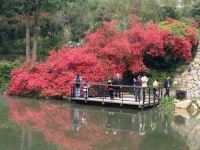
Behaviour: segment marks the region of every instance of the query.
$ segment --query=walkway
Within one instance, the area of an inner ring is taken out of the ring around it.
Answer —
[[[132,106],[136,106],[139,108],[143,108],[141,109],[148,107],[155,106],[159,104],[160,100],[163,96],[163,89],[161,88],[158,90],[157,95],[154,94],[152,88],[153,87],[141,88],[141,90],[140,95],[141,99],[137,101],[133,93],[134,93],[135,88],[139,88],[137,87],[125,85],[121,85],[121,91],[120,98],[118,97],[114,97],[114,99],[111,99],[108,92],[107,87],[111,85],[100,83],[88,83],[89,87],[88,89],[88,93],[84,96],[84,85],[81,84],[80,91],[80,92],[77,97],[74,84],[71,87],[71,100],[79,102],[83,102],[87,103],[91,102],[100,103],[103,105],[108,104],[116,104],[122,106],[128,106],[126,105]],[[114,89],[117,86],[113,85],[112,85]]]

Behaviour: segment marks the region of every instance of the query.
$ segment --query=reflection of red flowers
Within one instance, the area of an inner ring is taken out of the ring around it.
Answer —
[[[18,101],[13,100],[9,100],[8,103],[9,104],[10,118],[12,120],[21,126],[25,123],[29,123],[30,126],[36,130],[40,132],[44,133],[45,139],[58,145],[61,145],[67,148],[71,148],[78,149],[87,150],[91,149],[92,144],[99,140],[105,139],[103,132],[98,126],[90,122],[89,127],[91,128],[83,128],[79,130],[81,131],[71,133],[71,127],[70,110],[67,108],[63,106],[51,104],[45,104],[45,103],[40,105],[39,108],[32,108],[30,102]]]

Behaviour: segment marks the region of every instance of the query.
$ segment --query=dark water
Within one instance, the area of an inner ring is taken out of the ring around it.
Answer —
[[[25,98],[9,97],[0,97],[0,150],[199,150],[200,148],[199,139],[200,131],[200,122],[198,117],[186,118],[167,113],[166,111],[157,108],[152,110],[144,111],[135,111],[131,109],[125,109],[95,106],[89,106],[52,100],[48,101],[44,100],[38,100]]]

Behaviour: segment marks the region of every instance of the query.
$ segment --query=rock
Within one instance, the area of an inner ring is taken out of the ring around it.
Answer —
[[[199,64],[195,64],[194,67],[195,68],[199,68]]]
[[[197,100],[196,104],[200,109],[200,101],[198,100]]]
[[[187,109],[192,103],[193,102],[189,99],[190,100],[179,101],[181,102],[175,103],[175,107],[178,108]]]
[[[196,104],[192,103],[187,109],[190,115],[193,116],[197,115],[198,111],[198,106]]]
[[[178,81],[174,81],[173,83],[174,85],[178,85]]]
[[[189,82],[187,86],[188,88],[189,89],[190,89],[194,86],[190,83]]]
[[[195,65],[195,62],[193,62],[195,61],[191,62],[190,66],[191,64],[191,66]]]
[[[194,110],[198,110],[199,109],[197,105],[198,104],[192,103],[192,105],[190,106],[192,106]]]
[[[194,78],[193,79],[196,81],[198,80],[198,76],[196,75],[192,77]]]
[[[176,108],[175,110],[175,114],[178,115],[179,115],[185,118],[190,118],[190,115],[188,111],[187,110],[187,109]]]
[[[196,75],[197,74],[197,70],[191,70],[191,72],[189,72],[193,75]]]
[[[176,99],[175,99],[174,98],[173,103],[177,103],[181,101]]]
[[[184,80],[187,81],[191,81],[193,79],[191,75],[187,75]]]
[[[200,59],[198,58],[194,58],[194,62],[198,63],[199,61],[200,63]]]
[[[188,75],[188,72],[184,71],[182,74],[182,76],[184,76]]]

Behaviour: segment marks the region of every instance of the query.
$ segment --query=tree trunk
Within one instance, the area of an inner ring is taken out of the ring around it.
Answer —
[[[37,52],[37,32],[36,34],[37,30],[38,29],[33,30],[35,31],[33,38],[33,42],[32,55],[32,62],[34,63],[36,61],[37,57],[36,50]],[[36,26],[35,28],[37,28]]]
[[[26,15],[26,63],[29,63],[31,58],[30,45],[30,24],[29,17],[30,16]]]
[[[33,41],[32,54],[32,61],[33,63],[36,62],[37,56],[37,51],[38,43],[37,39],[38,41],[39,28],[38,23],[39,25],[38,21],[39,23],[39,15],[41,2],[42,1],[38,0],[36,2],[36,10],[34,18],[34,30],[33,35],[34,33],[33,37]]]

